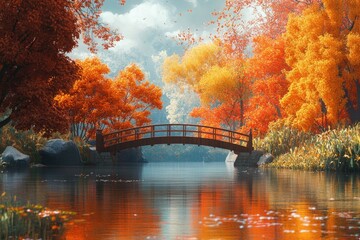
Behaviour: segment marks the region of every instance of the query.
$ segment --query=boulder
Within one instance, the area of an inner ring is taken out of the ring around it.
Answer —
[[[234,166],[237,167],[256,167],[258,166],[257,163],[258,162],[260,158],[264,153],[263,151],[255,150],[250,153],[240,153],[236,159],[234,163]]]
[[[143,163],[147,161],[143,158],[142,150],[141,147],[139,147],[135,148],[125,149],[117,152],[116,155],[116,162],[119,163],[125,163],[123,162],[132,163]]]
[[[7,166],[12,167],[25,167],[29,166],[30,158],[28,155],[22,153],[15,148],[11,146],[7,146],[3,153],[2,154],[2,160]]]
[[[147,162],[144,158],[142,152],[141,147],[135,148],[126,149],[115,152],[115,155],[113,155],[109,152],[103,152],[99,153],[96,151],[96,147],[88,147],[83,150],[82,161],[84,164],[91,165],[103,165],[127,163],[143,163]]]
[[[41,159],[41,163],[48,166],[53,166],[51,165],[60,166],[74,166],[81,165],[81,157],[79,149],[73,141],[65,141],[61,139],[53,139],[49,140],[39,152]]]
[[[83,156],[82,154],[83,159],[82,160],[84,164],[89,165],[95,165],[101,162],[102,162],[103,158],[101,154],[100,154],[96,151],[96,147],[92,146],[88,147],[85,147],[83,150]]]
[[[274,156],[273,155],[269,153],[264,153],[266,154],[262,155],[257,163],[258,166],[264,165],[270,163],[274,160]]]

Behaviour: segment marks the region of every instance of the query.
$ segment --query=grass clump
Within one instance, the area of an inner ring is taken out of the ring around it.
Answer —
[[[298,147],[291,148],[288,152],[280,155],[268,166],[279,168],[285,168],[309,170],[324,170],[348,172],[353,171],[360,171],[360,124],[357,125],[345,128],[330,130],[321,134],[315,135],[308,139],[303,141]]]
[[[258,138],[254,139],[254,149],[261,150],[270,153],[275,157],[279,156],[293,150],[305,142],[312,138],[312,134],[300,131],[296,129],[284,126],[282,127],[276,126],[272,126],[266,136],[262,139]]]
[[[30,204],[22,205],[16,200],[16,197],[7,197],[4,192],[0,197],[0,239],[53,239],[63,233],[64,229],[64,223],[70,220],[74,213],[72,212],[52,211],[42,206]]]

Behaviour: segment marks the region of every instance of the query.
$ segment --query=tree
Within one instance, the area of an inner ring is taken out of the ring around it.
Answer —
[[[139,67],[135,64],[130,64],[116,76],[113,82],[112,80],[112,89],[115,101],[112,106],[116,112],[107,119],[105,125],[112,130],[119,130],[136,126],[142,126],[151,122],[150,115],[150,110],[162,108],[162,102],[161,100],[162,92],[160,88],[145,79],[145,75]]]
[[[163,81],[175,83],[181,86],[185,84],[193,88],[198,95],[201,101],[201,107],[194,110],[192,116],[197,117],[201,117],[203,123],[205,122],[209,125],[216,126],[223,125],[233,130],[238,129],[245,124],[244,113],[246,109],[249,96],[249,88],[247,79],[243,77],[243,71],[241,67],[244,61],[230,57],[224,50],[223,46],[219,41],[207,44],[201,44],[187,50],[182,58],[177,55],[173,55],[165,59],[163,67]],[[221,109],[227,109],[228,111],[223,118],[213,118],[208,113],[212,110],[219,110]],[[217,120],[222,119],[221,123]]]
[[[63,124],[57,110],[53,108],[52,100],[58,90],[68,91],[75,79],[77,69],[75,65],[66,55],[76,44],[76,40],[79,35],[74,14],[67,10],[71,4],[66,1],[25,1],[13,1],[5,0],[0,3],[0,20],[1,24],[0,31],[1,38],[0,43],[0,112],[6,114],[0,124],[0,128],[11,120],[17,128],[29,128],[33,126],[35,130],[44,130],[50,132],[56,129],[63,130]],[[47,119],[50,115],[53,118]]]
[[[102,126],[104,123],[104,119],[115,113],[112,104],[116,99],[112,99],[111,84],[112,86],[111,80],[104,76],[110,72],[110,70],[107,65],[103,63],[97,58],[88,58],[82,61],[78,60],[77,63],[80,68],[79,78],[75,82],[71,90],[67,93],[60,94],[55,98],[58,103],[59,107],[65,111],[71,126],[70,130],[73,136],[76,136],[86,140],[95,134],[96,128]]]
[[[356,1],[346,1],[324,0],[320,5],[315,4],[307,9],[300,15],[291,15],[287,28],[286,36],[286,61],[291,69],[286,76],[290,84],[289,91],[280,102],[287,112],[289,124],[304,130],[312,130],[317,131],[332,127],[347,119],[352,123],[358,122],[360,118],[359,97],[359,83],[357,50],[360,42],[359,27],[357,21],[360,9],[360,4]]]
[[[249,101],[249,109],[247,117],[247,126],[255,131],[254,133],[259,133],[261,136],[267,132],[269,124],[283,117],[284,117],[284,111],[280,104],[280,99],[287,93],[288,87],[288,81],[286,81],[285,71],[289,70],[289,68],[285,61],[285,40],[281,35],[275,39],[263,35],[254,39],[253,44],[253,56],[246,60],[246,76],[251,79],[252,83],[251,85],[252,95]]]
[[[77,62],[81,68],[81,73],[80,77],[75,83],[69,93],[59,94],[56,98],[60,107],[66,111],[72,126],[71,131],[73,135],[81,138],[87,140],[94,138],[97,129],[103,129],[107,132],[137,126],[141,126],[152,121],[149,117],[151,109],[162,109],[161,94],[161,89],[145,80],[145,76],[139,67],[134,64],[130,65],[120,72],[115,79],[106,78],[105,75],[109,73],[109,69],[107,65],[101,62],[98,58],[94,57]]]
[[[192,87],[196,93],[200,92],[199,84],[202,77],[212,66],[222,64],[221,53],[221,47],[215,43],[209,44],[200,44],[197,46],[187,50],[182,58],[178,55],[174,54],[170,56],[165,59],[162,68],[162,73],[163,81],[167,83],[175,83],[180,86],[184,85],[188,85]]]
[[[16,128],[25,129],[32,127],[37,131],[43,130],[48,133],[58,130],[63,131],[67,128],[60,110],[55,107],[53,99],[60,91],[65,92],[69,90],[77,77],[77,68],[75,64],[67,55],[76,45],[81,34],[91,50],[96,51],[96,43],[88,37],[96,36],[103,40],[103,46],[107,48],[113,45],[115,41],[120,40],[121,37],[99,22],[99,17],[103,0],[68,0],[62,1],[50,0],[46,1],[32,0],[3,0],[0,4],[0,111],[1,117],[0,128],[11,121]]]

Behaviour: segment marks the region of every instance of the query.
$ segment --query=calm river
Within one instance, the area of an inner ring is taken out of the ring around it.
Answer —
[[[256,169],[251,168],[235,169],[224,162],[208,163],[190,163],[148,163],[141,167],[131,166],[71,168],[50,168],[32,169],[21,172],[8,172],[0,173],[0,192],[15,195],[20,199],[42,204],[52,209],[75,211],[77,214],[71,223],[66,224],[67,230],[63,239],[109,240],[114,239],[219,239],[360,239],[360,177],[355,175],[342,175],[314,172]]]

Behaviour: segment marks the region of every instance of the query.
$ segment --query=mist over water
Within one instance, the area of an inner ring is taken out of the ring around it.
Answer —
[[[72,221],[66,225],[66,232],[62,239],[321,239],[358,239],[360,231],[360,200],[359,175],[340,175],[331,173],[247,168],[236,169],[230,164],[223,162],[175,162],[158,163],[154,162],[143,165],[126,165],[103,167],[44,168],[27,170],[19,172],[5,172],[0,174],[0,191],[12,195],[16,195],[18,199],[42,204],[50,208],[78,212]]]

